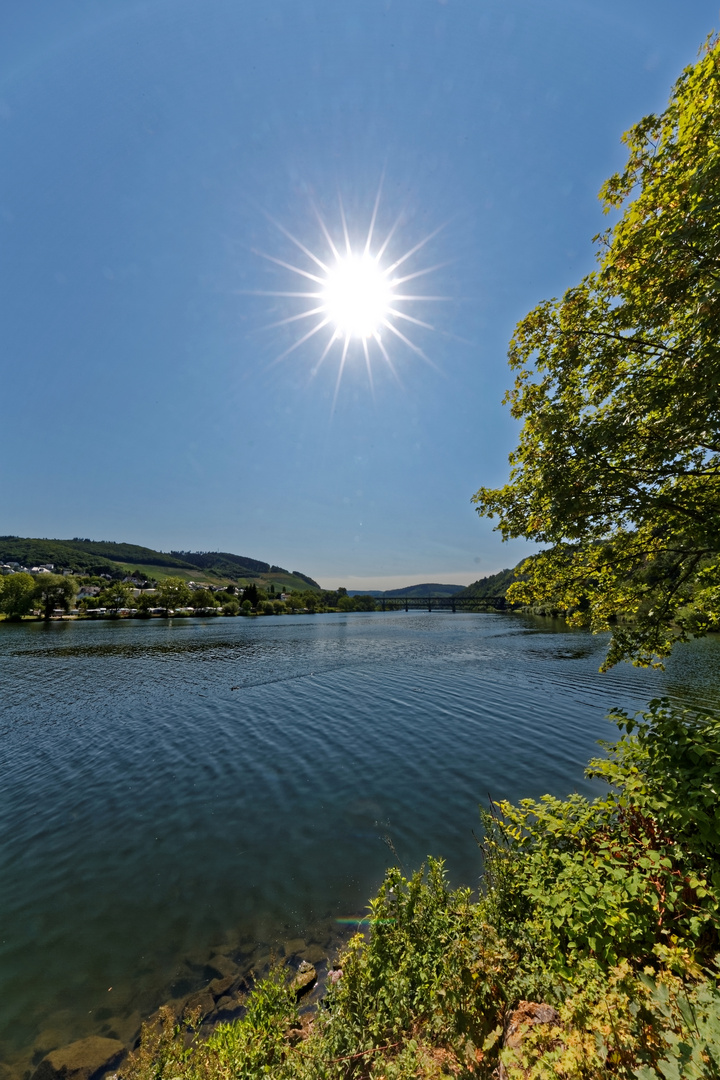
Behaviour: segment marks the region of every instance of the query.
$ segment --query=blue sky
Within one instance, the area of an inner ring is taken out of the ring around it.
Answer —
[[[505,545],[469,503],[479,485],[503,483],[517,429],[500,401],[509,381],[505,350],[516,321],[540,300],[560,293],[595,264],[591,238],[606,225],[596,197],[602,181],[624,162],[620,134],[643,115],[663,108],[676,77],[718,22],[718,4],[697,0],[597,0],[202,0],[35,0],[5,7],[0,42],[0,365],[0,533],[121,540],[167,549],[229,550],[309,573],[327,586],[388,587],[419,581],[467,582],[516,562],[528,548],[520,541]],[[397,220],[385,257],[393,262],[442,226],[402,267],[410,272],[439,267],[404,287],[450,300],[406,301],[403,310],[435,330],[394,319],[429,362],[384,328],[381,336],[395,374],[372,343],[372,389],[360,343],[352,343],[338,386],[341,341],[316,368],[330,331],[326,328],[279,360],[317,318],[271,326],[305,311],[308,301],[270,294],[318,286],[271,260],[318,269],[275,222],[323,260],[329,256],[316,211],[340,244],[342,200],[353,245],[367,231],[381,178],[383,183],[374,236],[381,241]]]

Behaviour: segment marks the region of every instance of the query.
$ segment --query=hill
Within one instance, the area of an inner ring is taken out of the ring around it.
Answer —
[[[507,569],[502,570],[495,574],[480,579],[458,592],[458,597],[469,597],[481,599],[490,596],[504,596],[509,586],[516,580],[515,569]]]
[[[382,596],[417,597],[441,597],[450,596],[462,591],[463,586],[448,584],[428,583],[425,583],[398,589],[390,590],[378,595]]]
[[[0,541],[0,563],[16,562],[29,567],[42,564],[53,564],[56,569],[64,569],[83,575],[100,574],[123,575],[135,572],[153,578],[180,576],[187,580],[200,579],[212,584],[227,583],[237,584],[254,582],[261,586],[272,583],[277,587],[302,590],[320,588],[319,584],[306,575],[296,571],[292,572],[266,562],[225,552],[191,552],[179,551],[163,552],[139,545],[77,538],[62,540],[1,536]]]
[[[393,589],[384,591],[380,590],[348,590],[349,596],[371,596],[375,598],[404,597],[418,597],[422,598],[433,597],[443,597],[453,595],[461,591],[464,587],[457,585],[450,585],[431,583],[415,585],[403,588]]]

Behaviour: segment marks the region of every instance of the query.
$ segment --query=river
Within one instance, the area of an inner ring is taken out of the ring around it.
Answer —
[[[453,883],[478,885],[477,804],[492,798],[599,791],[582,774],[597,739],[614,737],[604,714],[615,705],[633,710],[660,694],[693,706],[715,706],[720,686],[720,642],[709,639],[678,648],[665,672],[620,668],[599,676],[605,642],[552,621],[510,614],[389,613],[0,625],[0,1059],[18,1076],[49,1049],[84,1035],[111,1031],[127,1039],[138,1018],[190,983],[211,953],[219,949],[258,964],[293,938],[329,951],[345,919],[360,915],[389,863],[414,870],[428,853],[445,857]]]

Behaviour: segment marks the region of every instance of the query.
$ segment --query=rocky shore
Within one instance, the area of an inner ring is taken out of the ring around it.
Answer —
[[[218,950],[205,957],[186,958],[178,967],[176,978],[155,1001],[153,1008],[124,1007],[115,1012],[106,1005],[94,1010],[92,1033],[68,1041],[61,1028],[50,1026],[41,1030],[33,1045],[12,1060],[0,1064],[0,1080],[99,1080],[120,1070],[125,1057],[138,1045],[142,1023],[157,1020],[161,1008],[168,1009],[177,1022],[194,1017],[200,1038],[208,1036],[218,1024],[234,1020],[243,1014],[246,999],[257,977],[267,971],[273,962],[279,960],[288,965],[298,997],[304,1003],[300,1011],[310,1014],[323,992],[332,958],[338,953],[347,936],[327,924],[324,932],[316,933],[311,939],[295,938],[280,943],[274,948],[262,943],[223,951]]]

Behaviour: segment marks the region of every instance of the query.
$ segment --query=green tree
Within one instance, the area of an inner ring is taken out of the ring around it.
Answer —
[[[353,598],[355,610],[362,611],[375,611],[377,608],[377,604],[375,598],[369,595],[361,595]]]
[[[155,595],[148,591],[143,591],[135,602],[135,606],[139,615],[143,617],[150,617],[150,609],[156,606]]]
[[[19,619],[24,615],[28,614],[32,608],[36,582],[32,576],[26,573],[16,573],[0,578],[0,610],[12,619]]]
[[[116,615],[121,608],[126,608],[130,606],[132,599],[132,590],[129,586],[121,582],[114,582],[99,595],[93,606],[105,607],[111,614]]]
[[[196,612],[209,611],[214,611],[218,605],[215,596],[208,589],[201,588],[192,591],[190,595],[191,598],[189,602]]]
[[[45,573],[36,577],[34,595],[39,602],[42,609],[44,619],[49,621],[55,609],[59,609],[65,612],[69,610],[75,595],[76,587],[73,577]]]
[[[166,614],[172,609],[189,605],[192,595],[191,591],[182,578],[170,576],[159,582],[156,592],[156,605],[164,610]]]
[[[613,631],[605,668],[624,658],[644,666],[662,661],[676,640],[704,632],[720,622],[720,366],[720,146],[717,135],[720,118],[720,45],[709,41],[696,64],[686,69],[676,84],[664,114],[646,117],[623,136],[629,152],[625,170],[609,179],[600,192],[605,211],[619,211],[617,222],[597,239],[599,267],[558,300],[543,301],[518,324],[509,349],[510,364],[518,376],[506,397],[514,417],[523,423],[508,485],[499,489],[481,488],[474,497],[480,515],[498,516],[503,539],[522,536],[550,547],[523,564],[524,580],[511,586],[507,598],[531,603],[553,602],[596,631]]]
[[[256,607],[260,599],[258,590],[256,585],[253,583],[244,587],[243,594],[243,600],[249,600],[253,608]]]

